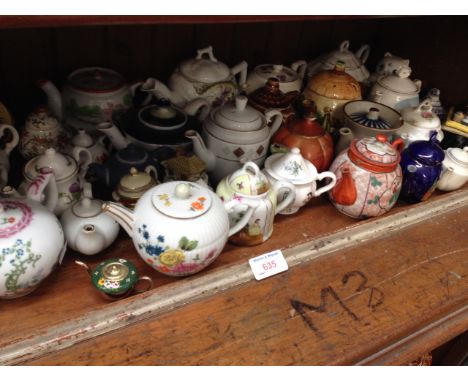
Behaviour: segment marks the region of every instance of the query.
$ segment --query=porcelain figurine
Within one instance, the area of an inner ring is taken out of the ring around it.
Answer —
[[[361,88],[358,81],[345,72],[345,65],[342,61],[338,61],[333,69],[320,71],[312,76],[303,92],[304,98],[314,102],[317,108],[318,113],[322,115],[330,114],[331,122],[334,127],[341,127],[343,120],[343,115],[342,111],[343,105],[349,101],[362,99],[361,92]]]
[[[28,161],[25,166],[23,172],[23,181],[19,188],[20,191],[25,190],[32,184],[43,168],[48,168],[53,170],[57,187],[57,193],[58,201],[53,211],[56,215],[60,216],[70,205],[80,199],[82,192],[82,188],[85,174],[80,168],[77,161],[82,161],[85,169],[91,161],[91,157],[88,156],[84,161],[82,157],[90,154],[86,150],[78,147],[74,149],[74,157],[57,152],[52,148],[47,149],[43,154]]]
[[[463,148],[448,148],[445,152],[445,157],[442,163],[442,172],[439,180],[437,186],[438,189],[444,191],[452,191],[461,188],[468,180],[468,145]]]
[[[362,83],[367,81],[369,77],[369,72],[365,66],[367,60],[370,52],[370,45],[362,45],[356,53],[349,50],[350,42],[346,40],[340,43],[339,49],[325,54],[310,62],[307,69],[309,79],[316,74],[324,70],[331,70],[334,68],[337,61],[342,61],[345,66],[345,71],[357,81]]]
[[[125,79],[118,73],[110,69],[99,67],[86,67],[74,71],[67,78],[66,83],[61,92],[48,80],[40,80],[39,85],[48,97],[48,104],[54,115],[60,120],[69,121],[75,119],[92,125],[98,123],[112,120],[113,115],[117,112],[125,110],[132,106],[132,100],[135,90],[142,83],[136,83],[131,86],[127,85]]]
[[[287,122],[290,119],[295,117],[296,113],[293,104],[299,95],[299,92],[295,91],[284,93],[280,90],[279,81],[275,78],[269,78],[266,84],[253,92],[248,97],[249,99],[248,104],[263,113],[269,112],[267,110],[274,109],[279,110],[283,115],[283,123]]]
[[[158,160],[158,151],[148,151],[136,146],[133,144],[129,144],[128,146],[113,153],[105,164],[90,163],[86,177],[91,181],[101,184],[112,190],[116,188],[121,178],[130,172],[130,168],[134,167],[138,170],[142,171],[148,166],[152,166],[156,169],[157,175],[157,179],[162,180],[164,177],[164,171]]]
[[[111,144],[106,144],[106,135],[100,135],[96,137],[92,135],[83,129],[78,129],[77,133],[72,138],[70,142],[71,146],[67,153],[71,155],[74,147],[80,147],[86,149],[90,154],[92,163],[96,163],[101,164],[105,163],[109,157],[109,153],[111,148]]]
[[[442,104],[440,98],[440,90],[436,88],[431,88],[428,92],[426,96],[426,100],[428,97],[432,106],[432,112],[436,114],[439,118],[441,122],[444,122],[446,118],[446,113],[445,109]]]
[[[335,152],[338,153],[347,148],[352,140],[355,138],[375,137],[378,133],[386,136],[390,139],[399,137],[400,129],[402,125],[403,121],[402,117],[399,112],[385,105],[369,101],[360,100],[358,101],[351,101],[345,104],[343,108],[344,120],[344,127],[339,130],[340,135],[339,140],[335,148]]]
[[[400,57],[393,55],[389,52],[386,52],[381,60],[377,63],[375,71],[370,75],[369,82],[373,84],[383,77],[393,74],[397,70],[398,70],[402,67],[408,67],[410,63],[409,59],[404,59]]]
[[[268,179],[254,162],[247,162],[238,170],[224,178],[218,185],[216,189],[217,195],[225,202],[234,200],[247,201],[251,203],[256,204],[256,208],[244,228],[234,235],[230,237],[229,241],[235,244],[248,246],[261,244],[270,238],[273,232],[273,223],[275,215],[282,211],[294,201],[296,192],[294,185],[284,180],[275,180],[272,184]],[[244,218],[246,213],[246,206],[239,206],[230,213],[230,218],[234,223]],[[284,198],[278,205],[277,202],[280,190],[286,194]]]
[[[304,101],[302,105],[303,109],[303,118],[292,119],[281,127],[278,131],[272,138],[272,143],[282,145],[291,148],[295,147],[299,148],[301,153],[304,158],[312,163],[317,169],[320,172],[327,170],[333,158],[334,152],[332,136],[323,128],[317,120],[317,114],[313,102],[309,101]]]
[[[334,173],[330,172],[326,172],[318,173],[314,165],[303,157],[300,152],[299,148],[295,147],[286,153],[280,153],[274,154],[268,157],[265,162],[265,167],[263,171],[272,185],[277,181],[285,180],[294,185],[295,189],[295,199],[290,205],[279,212],[286,215],[295,213],[302,207],[308,203],[312,198],[317,197],[333,188],[336,182],[336,177]],[[287,192],[280,190],[278,197],[279,203],[286,198]],[[317,189],[317,181],[321,181],[327,178],[326,185]]]
[[[6,124],[0,124],[0,138],[3,144],[0,150],[0,187],[7,185],[8,181],[10,166],[10,161],[9,157],[12,150],[18,145],[19,141],[19,137],[18,133],[14,127]]]
[[[269,78],[276,78],[279,83],[279,88],[283,93],[287,93],[295,91],[299,93],[302,89],[302,84],[307,64],[305,60],[298,60],[289,67],[283,65],[263,64],[257,66],[249,73],[245,87],[246,94],[249,94],[262,87],[267,83]]]
[[[154,166],[147,166],[143,171],[139,171],[133,166],[128,173],[121,178],[117,187],[112,193],[113,200],[120,203],[128,208],[133,209],[139,199],[145,192],[159,183],[157,180],[157,172]]]
[[[418,140],[429,140],[432,131],[437,131],[437,140],[442,141],[444,134],[442,130],[441,122],[438,116],[432,112],[432,105],[430,99],[426,99],[417,106],[403,109],[401,113],[404,122],[400,130],[400,136],[404,139],[406,148],[411,143]]]
[[[130,109],[126,112],[120,114],[113,119],[115,125],[108,123],[102,123],[97,125],[98,130],[108,136],[114,147],[118,150],[122,149],[131,143],[146,150],[154,150],[163,147],[168,147],[180,153],[184,153],[190,151],[192,147],[192,141],[187,139],[184,134],[189,129],[199,129],[200,121],[205,118],[210,109],[207,101],[203,99],[196,99],[187,104],[184,108],[179,108],[171,104],[169,100],[161,99],[152,104],[137,108]]]
[[[329,193],[330,199],[337,210],[350,217],[360,219],[382,215],[390,210],[397,201],[402,185],[402,171],[400,165],[400,151],[403,147],[404,142],[400,139],[395,139],[391,145],[385,135],[378,135],[373,138],[354,139],[348,148],[340,153],[335,159],[330,167],[330,171],[336,174],[336,186]]]
[[[401,161],[401,165],[404,179],[400,198],[410,203],[415,203],[426,200],[431,196],[437,185],[442,169],[442,165],[445,155],[437,139],[437,131],[432,131],[429,141],[423,140],[413,142],[402,152]]]
[[[44,153],[49,148],[53,148],[57,151],[63,151],[67,149],[68,142],[70,135],[62,126],[60,122],[53,116],[52,116],[47,108],[41,106],[27,116],[25,124],[21,132],[19,147],[20,154],[27,160]]]
[[[57,218],[49,209],[53,209],[57,201],[56,187],[52,170],[48,169],[43,169],[26,190],[26,197],[22,197],[10,186],[3,187],[2,194],[10,196],[0,199],[0,245],[1,249],[0,256],[0,299],[10,299],[24,296],[35,290],[40,284],[62,261],[66,248],[66,242],[62,228]],[[42,205],[41,201],[48,206]]]
[[[249,203],[249,201],[234,200],[223,204],[219,197],[207,188],[194,183],[181,181],[174,181],[161,184],[147,191],[138,201],[133,211],[117,203],[111,202],[105,202],[102,209],[118,222],[125,230],[133,240],[137,252],[147,264],[161,273],[172,276],[183,276],[193,274],[202,270],[216,259],[226,244],[228,237],[234,234],[245,226],[252,214],[256,204],[251,203],[244,217],[234,225],[229,224],[228,212],[236,205]]]
[[[247,76],[247,63],[243,61],[231,68],[221,62],[214,56],[212,45],[206,48],[198,50],[196,57],[182,62],[174,71],[169,79],[167,86],[158,80],[154,79],[148,79],[142,87],[152,93],[158,98],[170,99],[172,103],[179,107],[183,107],[189,102],[197,98],[205,99],[213,108],[224,104],[232,100],[238,94],[238,89],[245,84]],[[235,80],[237,75],[239,75],[239,81]]]
[[[74,261],[77,265],[85,269],[90,277],[93,285],[105,299],[113,300],[125,297],[131,294],[146,292],[153,287],[153,282],[151,278],[147,276],[139,276],[138,272],[134,264],[128,260],[119,258],[112,258],[104,261],[91,270],[86,263],[79,261]],[[147,287],[137,289],[136,285],[144,281]]]
[[[65,210],[60,219],[65,235],[67,241],[68,247],[75,251],[84,255],[95,255],[106,249],[114,242],[118,235],[120,226],[111,218],[101,211],[102,201],[95,199],[84,197]]]
[[[203,126],[202,136],[192,130],[186,132],[186,136],[193,140],[195,154],[204,161],[212,183],[216,184],[228,174],[238,169],[247,161],[254,161],[257,165],[262,166],[266,157],[271,136],[277,131],[283,120],[283,116],[280,111],[274,109],[263,114],[247,104],[248,99],[244,96],[237,96],[234,103],[227,104],[214,109],[205,120]],[[271,126],[268,125],[271,120]]]
[[[420,80],[412,80],[408,77],[411,75],[411,68],[408,66],[402,66],[393,73],[380,78],[373,86],[369,94],[368,100],[384,104],[398,111],[408,107],[417,107],[419,104],[419,94],[422,84]]]

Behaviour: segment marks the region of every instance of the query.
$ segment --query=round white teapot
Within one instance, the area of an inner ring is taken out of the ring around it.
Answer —
[[[437,184],[437,189],[444,191],[452,191],[462,187],[468,180],[468,146],[466,146],[462,149],[458,148],[448,148],[445,152],[445,157],[442,163],[442,172],[439,180]]]

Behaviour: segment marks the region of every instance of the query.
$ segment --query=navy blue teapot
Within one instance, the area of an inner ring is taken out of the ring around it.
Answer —
[[[403,172],[403,181],[400,198],[411,203],[415,203],[427,200],[435,189],[441,173],[442,167],[442,161],[444,160],[445,154],[437,139],[437,131],[432,131],[430,135],[429,141],[420,140],[412,142],[401,154],[401,160],[400,164]]]

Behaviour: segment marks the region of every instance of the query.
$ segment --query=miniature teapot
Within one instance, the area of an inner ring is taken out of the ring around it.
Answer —
[[[171,276],[183,276],[195,273],[203,269],[216,259],[226,244],[228,237],[243,228],[251,216],[257,204],[247,201],[234,200],[224,204],[214,193],[207,188],[191,182],[175,181],[158,185],[147,191],[138,201],[133,211],[117,203],[111,202],[104,203],[102,207],[104,211],[117,221],[125,230],[133,240],[136,250],[146,263],[158,271]],[[248,206],[245,216],[233,226],[229,224],[228,211],[240,204]]]
[[[411,68],[408,66],[402,66],[393,73],[380,78],[373,86],[369,94],[368,100],[386,105],[398,111],[408,107],[417,107],[419,103],[419,94],[422,84],[420,80],[411,80],[409,77],[411,73]]]
[[[163,98],[170,99],[172,103],[179,107],[183,107],[189,102],[197,98],[203,98],[213,107],[221,105],[232,100],[238,91],[238,87],[242,87],[245,84],[247,75],[247,63],[243,61],[231,68],[216,59],[214,55],[212,46],[198,50],[196,57],[182,62],[175,70],[169,79],[167,86],[158,80],[149,78],[141,88],[154,94],[156,98]],[[234,76],[239,74],[240,76],[238,84]]]
[[[18,190],[26,190],[34,181],[40,173],[41,169],[45,168],[49,168],[53,170],[57,187],[57,193],[58,201],[53,211],[56,215],[60,216],[64,210],[76,201],[80,199],[82,190],[82,185],[84,178],[84,173],[78,164],[84,156],[86,158],[83,162],[82,168],[86,168],[91,161],[88,150],[77,147],[73,150],[73,157],[66,154],[59,153],[53,148],[48,149],[41,155],[31,159],[26,164],[23,171],[23,181]]]
[[[409,59],[404,59],[400,57],[393,55],[389,52],[386,52],[381,60],[377,63],[375,71],[370,75],[369,82],[373,84],[383,77],[393,74],[397,70],[404,66],[408,67],[410,63]]]
[[[139,171],[133,166],[128,173],[121,178],[117,187],[112,193],[113,200],[118,202],[129,208],[133,209],[138,200],[145,192],[159,183],[157,180],[157,174],[156,169],[152,166],[147,166],[143,171]]]
[[[86,263],[76,260],[75,263],[85,269],[90,277],[93,285],[100,293],[103,297],[109,300],[113,300],[125,297],[133,293],[142,293],[151,289],[153,285],[152,279],[147,276],[139,276],[138,272],[134,264],[128,260],[117,258],[110,258],[98,264],[92,271]],[[136,285],[143,280],[147,283],[146,287],[142,289],[136,289]]]
[[[0,199],[0,220],[1,224],[0,233],[0,298],[7,299],[21,297],[34,291],[45,278],[61,263],[66,250],[66,241],[59,221],[51,211],[57,202],[57,192],[52,169],[42,169],[34,180],[26,190],[26,197],[22,196],[11,187],[6,185],[1,192],[8,197]],[[47,207],[40,203],[45,202]]]
[[[214,109],[204,121],[202,137],[196,132],[190,129],[185,135],[193,141],[195,154],[204,161],[213,184],[217,184],[223,177],[239,168],[247,160],[253,161],[260,166],[263,165],[268,149],[271,136],[275,133],[282,123],[283,117],[280,111],[273,109],[263,114],[247,104],[247,96],[237,96],[234,103],[227,104]],[[268,123],[273,119],[270,127]]]
[[[272,143],[282,145],[291,148],[298,147],[303,157],[312,163],[316,167],[318,171],[323,171],[327,170],[333,158],[334,152],[333,141],[331,136],[320,124],[317,120],[317,115],[315,106],[312,101],[305,100],[302,105],[303,107],[303,118],[292,119],[282,126],[272,138]]]
[[[302,83],[307,64],[305,60],[298,60],[289,67],[283,65],[263,64],[257,66],[249,73],[245,87],[246,94],[249,94],[262,87],[267,83],[269,78],[276,78],[279,84],[279,88],[283,93],[287,93],[295,91],[300,92],[302,88]]]
[[[68,150],[68,154],[72,153],[74,147],[80,147],[85,149],[89,151],[91,158],[92,163],[102,164],[106,162],[109,156],[110,149],[110,145],[106,145],[106,135],[101,135],[95,138],[83,129],[81,127],[77,132],[72,138],[70,142],[72,147]]]
[[[437,185],[442,169],[442,164],[445,154],[437,139],[437,131],[433,130],[428,141],[424,140],[414,141],[402,152],[401,159],[401,165],[403,173],[403,183],[400,198],[410,203],[415,203],[426,200],[431,196]]]
[[[436,114],[439,118],[441,122],[444,122],[446,118],[446,113],[445,109],[442,104],[440,98],[440,90],[436,88],[431,88],[428,92],[425,98],[430,100],[430,102],[432,106],[432,112]]]
[[[101,211],[102,202],[100,200],[84,197],[65,210],[60,219],[65,235],[67,241],[68,247],[75,251],[85,255],[93,255],[98,254],[109,246],[114,242],[118,235],[120,226],[115,221]]]
[[[131,86],[127,85],[125,79],[118,73],[110,69],[98,67],[87,67],[76,70],[69,75],[61,93],[49,80],[40,80],[39,85],[46,94],[48,98],[48,105],[58,119],[69,121],[74,119],[91,124],[95,124],[107,121],[111,121],[112,117],[115,112],[125,110],[132,106],[132,99],[136,89],[142,84],[137,82]]]
[[[224,178],[218,185],[216,189],[217,195],[225,202],[235,200],[248,201],[250,205],[256,205],[255,209],[248,222],[242,230],[230,237],[229,241],[235,244],[248,246],[260,244],[264,242],[270,238],[273,232],[273,226],[274,216],[290,205],[295,200],[296,190],[294,185],[285,180],[275,180],[272,184],[268,179],[254,162],[247,162],[238,170]],[[243,219],[246,210],[246,206],[237,206],[230,214],[231,221],[236,222]],[[284,193],[284,198],[278,205],[277,202],[280,190]]]
[[[339,49],[320,56],[308,64],[307,70],[309,79],[315,74],[324,70],[329,70],[333,69],[337,61],[342,61],[344,64],[346,73],[352,76],[357,82],[365,82],[369,77],[369,73],[365,65],[370,53],[370,45],[362,45],[356,53],[351,52],[349,49],[350,42],[346,40],[340,43]]]
[[[331,172],[326,172],[318,173],[314,165],[303,157],[300,152],[299,148],[295,147],[288,152],[274,154],[266,158],[264,172],[271,183],[281,180],[285,180],[294,185],[296,195],[294,201],[279,213],[286,215],[295,213],[303,206],[309,202],[312,198],[317,197],[323,193],[328,191],[335,186],[336,180],[335,174]],[[326,185],[317,189],[317,182],[328,178],[329,180]],[[278,195],[278,201],[284,200],[287,194],[281,189]]]
[[[351,101],[345,104],[343,108],[344,120],[345,127],[339,129],[339,140],[335,148],[335,152],[338,153],[349,146],[350,142],[355,138],[375,137],[378,133],[391,138],[397,138],[400,133],[403,120],[399,112],[385,105],[369,101],[359,100],[357,101]]]
[[[19,141],[19,136],[15,128],[12,126],[4,124],[0,124],[0,137],[4,147],[0,151],[0,187],[4,186],[8,183],[8,179],[10,164],[9,156],[12,150],[18,145]]]
[[[53,148],[57,151],[64,151],[67,147],[69,135],[62,126],[60,122],[53,116],[52,116],[47,108],[41,106],[27,116],[25,124],[22,130],[19,145],[19,153],[27,160],[44,153],[49,148]]]
[[[445,158],[442,163],[442,172],[439,180],[437,186],[438,189],[444,191],[452,191],[462,187],[468,180],[468,145],[463,148],[448,148],[445,152]]]
[[[335,159],[330,167],[330,171],[336,174],[336,186],[329,193],[330,199],[335,207],[341,212],[351,217],[360,219],[382,215],[390,210],[396,202],[402,185],[402,171],[400,165],[400,151],[403,147],[404,142],[400,139],[395,139],[391,145],[385,135],[378,135],[374,138],[354,139],[348,148],[340,153]]]
[[[437,131],[437,140],[442,141],[444,134],[442,130],[441,122],[438,116],[432,112],[432,105],[430,99],[426,99],[418,105],[419,106],[406,108],[400,111],[404,122],[400,130],[400,136],[404,139],[406,148],[411,143],[418,140],[429,140],[432,131]]]

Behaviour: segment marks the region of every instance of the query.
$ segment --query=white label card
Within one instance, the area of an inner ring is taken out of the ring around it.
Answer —
[[[281,250],[277,250],[249,259],[249,263],[256,280],[261,280],[274,275],[288,270],[288,265],[283,255]]]

